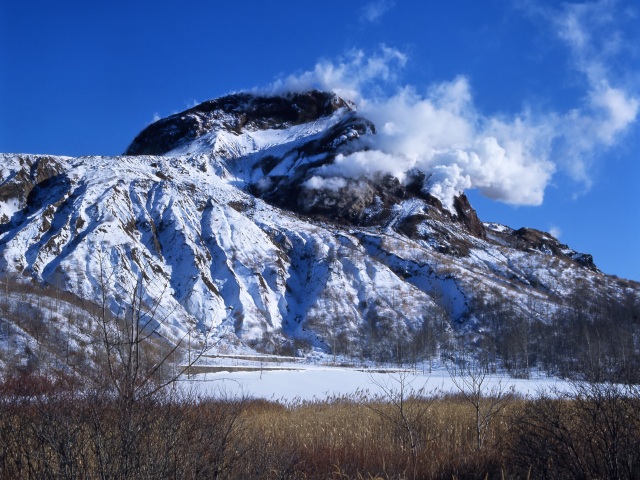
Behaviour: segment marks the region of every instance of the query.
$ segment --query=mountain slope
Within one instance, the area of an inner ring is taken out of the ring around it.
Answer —
[[[19,275],[95,301],[107,290],[113,311],[128,306],[127,294],[141,278],[145,286],[145,300],[150,304],[160,298],[163,337],[175,343],[192,331],[228,349],[256,348],[270,350],[304,346],[383,359],[395,357],[400,343],[409,343],[427,330],[437,331],[440,344],[453,335],[473,344],[489,326],[481,307],[497,299],[507,299],[519,314],[544,322],[570,300],[578,284],[612,300],[639,294],[637,284],[617,282],[598,271],[589,255],[577,253],[545,232],[482,223],[462,192],[454,199],[452,211],[423,189],[424,173],[409,171],[403,181],[377,173],[357,178],[322,175],[342,155],[367,149],[364,138],[375,134],[375,126],[357,113],[353,105],[329,93],[309,92],[267,97],[238,94],[206,103],[150,125],[134,140],[124,156],[79,158],[2,154],[0,160],[0,268],[5,276]]]

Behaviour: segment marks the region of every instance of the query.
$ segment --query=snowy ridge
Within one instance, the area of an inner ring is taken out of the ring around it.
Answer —
[[[329,117],[322,118],[307,124],[297,125],[282,129],[248,130],[239,133],[222,130],[216,130],[203,134],[194,141],[169,151],[165,156],[182,156],[200,153],[208,153],[215,157],[220,157],[229,160],[241,157],[276,146],[286,149],[288,144],[307,138],[331,127],[338,123],[344,114],[344,109],[339,109],[335,114]]]

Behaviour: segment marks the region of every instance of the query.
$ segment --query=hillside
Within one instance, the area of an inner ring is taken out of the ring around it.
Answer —
[[[428,172],[408,171],[400,178],[373,170],[362,176],[340,171],[343,157],[357,153],[367,159],[367,138],[375,134],[376,126],[358,113],[355,105],[328,93],[314,91],[276,96],[232,95],[205,103],[150,125],[136,137],[123,156],[78,158],[22,154],[0,154],[0,269],[7,285],[29,285],[31,300],[41,288],[65,292],[82,311],[106,299],[111,312],[127,310],[137,285],[143,285],[142,302],[153,307],[160,334],[171,345],[192,337],[226,351],[308,352],[312,349],[390,362],[415,351],[427,356],[461,348],[491,353],[494,364],[518,357],[517,368],[531,367],[529,342],[543,343],[547,335],[566,329],[572,314],[594,312],[584,323],[602,317],[602,305],[619,312],[606,321],[623,323],[638,332],[639,284],[600,273],[590,255],[574,251],[544,231],[481,222],[462,191],[451,197],[435,195]],[[5,310],[4,320],[22,332],[22,346],[33,340],[33,333],[10,319]],[[522,345],[508,356],[502,341],[515,334]],[[629,357],[638,357],[639,338],[631,334]],[[78,328],[78,336],[90,344],[91,328]],[[16,293],[7,290],[4,297],[14,306]],[[525,334],[518,330],[520,322],[526,323]],[[541,352],[531,363],[543,362]]]

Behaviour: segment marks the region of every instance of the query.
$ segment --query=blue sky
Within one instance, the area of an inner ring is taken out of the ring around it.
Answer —
[[[323,87],[355,98],[381,129],[378,162],[390,162],[439,167],[440,189],[465,187],[482,220],[552,231],[574,249],[593,254],[596,264],[605,272],[640,281],[640,197],[636,194],[640,171],[640,5],[631,0],[558,3],[554,1],[461,0],[455,2],[398,0],[298,2],[281,0],[233,2],[185,1],[120,1],[104,2],[4,0],[0,5],[0,151],[70,155],[115,155],[123,152],[137,133],[155,118],[172,114],[199,102],[239,90]]]

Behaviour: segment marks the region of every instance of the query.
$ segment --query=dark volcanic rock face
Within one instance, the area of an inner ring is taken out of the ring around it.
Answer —
[[[244,129],[280,129],[313,121],[331,114],[340,108],[352,108],[349,104],[332,93],[313,91],[301,93],[290,93],[280,96],[256,96],[245,93],[235,94],[202,103],[188,110],[160,120],[150,125],[139,134],[128,148],[124,155],[162,155],[214,129],[223,129],[239,133]]]
[[[594,263],[591,255],[575,252],[566,245],[560,243],[557,239],[546,233],[541,231],[529,228],[521,228],[511,233],[515,246],[523,250],[535,250],[561,257],[566,257],[593,271],[599,271]]]
[[[486,234],[484,226],[477,216],[476,212],[470,204],[465,194],[461,194],[454,198],[454,206],[459,220],[472,235],[481,238],[486,238]]]
[[[492,235],[499,238],[511,247],[526,252],[538,252],[570,261],[574,262],[582,267],[594,272],[600,272],[595,264],[591,255],[583,253],[577,252],[566,245],[561,243],[553,236],[545,232],[530,228],[524,227],[516,230],[508,228],[497,231],[492,229]]]

